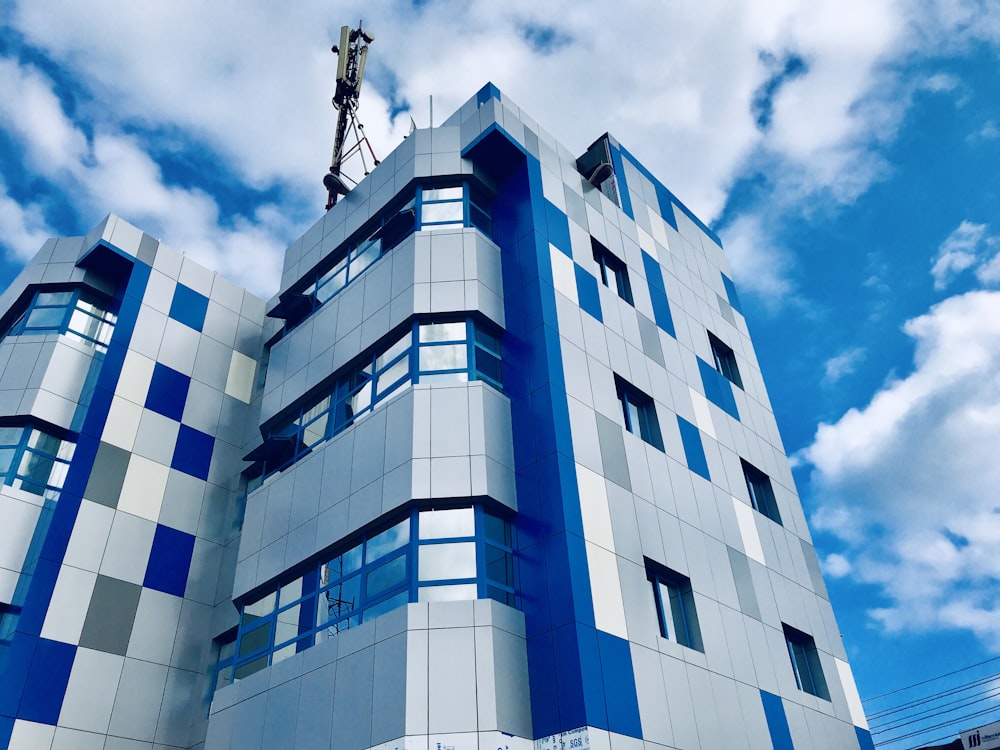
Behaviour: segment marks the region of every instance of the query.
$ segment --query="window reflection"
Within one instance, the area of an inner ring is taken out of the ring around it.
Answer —
[[[469,600],[487,596],[513,606],[515,602],[512,536],[509,522],[485,511],[482,507],[472,505],[461,508],[411,511],[400,521],[327,558],[323,563],[257,597],[243,606],[236,642],[229,660],[234,667],[224,667],[220,650],[219,679],[224,685],[223,670],[237,680],[381,614],[413,601]]]

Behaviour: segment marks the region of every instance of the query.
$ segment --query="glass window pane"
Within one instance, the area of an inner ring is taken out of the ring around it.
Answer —
[[[500,353],[500,342],[499,338],[485,331],[481,328],[475,328],[475,340],[477,345],[497,355]]]
[[[346,414],[348,418],[352,417],[362,412],[371,406],[371,396],[372,390],[370,380],[359,390],[346,399],[346,405],[347,409]]]
[[[375,365],[376,371],[381,370],[389,363],[394,360],[410,347],[412,340],[412,333],[408,332],[376,358]]]
[[[305,604],[307,610],[313,600],[307,600],[306,602],[297,604],[286,610],[281,611],[277,615],[275,629],[275,636],[274,640],[275,644],[279,644],[297,637],[300,633],[300,615]],[[312,616],[310,612],[309,616],[308,627],[312,625]]]
[[[463,197],[463,186],[454,186],[456,187],[432,188],[422,190],[422,199],[424,202],[446,200],[461,200]]]
[[[410,519],[408,518],[394,526],[368,540],[366,547],[366,563],[370,564],[378,559],[399,548],[409,542]]]
[[[260,617],[268,614],[274,610],[276,599],[276,592],[271,592],[261,598],[244,606],[242,622],[245,624],[251,623]]]
[[[476,577],[476,558],[474,542],[452,543],[421,545],[418,552],[419,558],[418,562],[419,580],[424,581],[456,579],[472,578]]]
[[[9,471],[11,462],[14,458],[16,451],[14,448],[4,448],[0,450],[0,474],[5,474]]]
[[[326,276],[317,290],[316,294],[317,298],[320,302],[325,302],[333,296],[345,286],[347,282],[347,273],[343,260],[335,270]]]
[[[476,584],[452,584],[454,585],[432,586],[420,586],[418,598],[420,602],[433,601],[446,601],[473,600],[477,598],[478,593]]]
[[[500,359],[482,350],[477,350],[476,355],[476,364],[477,374],[484,378],[498,382],[502,382],[502,372]]]
[[[323,566],[321,572],[321,585],[325,585],[346,575],[355,572],[360,569],[362,560],[362,546],[359,545],[351,549],[334,558]]]
[[[475,526],[474,509],[470,507],[457,509],[420,511],[418,522],[419,538],[424,540],[460,537],[471,537],[475,535]]]
[[[255,660],[237,667],[235,671],[235,680],[243,679],[263,669],[267,666],[267,656],[265,655]]]
[[[37,296],[35,303],[36,306],[68,305],[72,300],[74,292],[68,291],[62,292],[40,292]]]
[[[46,485],[52,470],[54,459],[47,456],[26,450],[23,456],[17,473],[22,477],[30,481],[39,485]]]
[[[302,578],[300,577],[280,588],[279,592],[278,601],[279,605],[283,607],[302,597]]]
[[[266,648],[270,645],[271,625],[271,620],[265,620],[262,624],[254,628],[241,633],[238,656],[242,657],[256,652],[262,649]]]
[[[509,522],[485,512],[483,516],[484,532],[487,539],[509,547],[512,546],[512,541],[511,528]]]
[[[405,590],[376,605],[365,610],[363,614],[365,622],[379,615],[397,608],[408,603],[409,599],[408,591]]]
[[[79,310],[74,310],[71,316],[68,328],[72,331],[88,338],[96,339],[99,331],[103,323],[100,319]]]
[[[513,567],[513,557],[511,553],[505,551],[490,545],[486,545],[486,576],[488,580],[513,588],[514,584]]]
[[[466,340],[467,332],[466,322],[443,323],[423,324],[419,326],[419,342],[462,341]]]
[[[25,429],[21,427],[0,427],[0,445],[16,445],[19,443]]]
[[[419,357],[419,368],[421,372],[458,369],[467,369],[467,346],[463,344],[455,344],[453,345],[421,346]]]
[[[328,621],[337,620],[355,611],[360,604],[360,589],[361,577],[356,575],[338,582],[320,595],[317,617],[317,625],[322,625]]]
[[[408,357],[403,357],[394,364],[385,369],[382,373],[378,375],[376,383],[376,394],[379,396],[389,391],[398,383],[402,380],[409,378],[410,366],[410,362]]]
[[[56,308],[37,308],[31,311],[25,325],[26,328],[61,328],[65,319],[66,313],[65,308],[58,307]]]
[[[350,276],[352,280],[358,276],[364,270],[381,256],[381,240],[376,240],[358,247],[352,253],[352,257],[350,265]]]
[[[401,584],[405,583],[407,579],[406,566],[406,554],[397,557],[369,571],[366,577],[366,599],[371,599]]]
[[[61,440],[53,435],[37,430],[32,430],[28,442],[28,446],[36,449],[42,452],[53,455],[58,455],[60,450]]]

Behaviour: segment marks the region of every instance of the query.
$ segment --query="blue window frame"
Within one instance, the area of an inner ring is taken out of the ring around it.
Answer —
[[[117,318],[110,310],[110,304],[95,293],[79,288],[57,290],[39,289],[35,291],[24,310],[7,331],[7,335],[25,336],[32,335],[60,334],[104,352],[110,340]]]
[[[743,389],[743,384],[740,375],[735,355],[733,349],[709,332],[708,334],[710,345],[712,351],[715,369],[733,384]]]
[[[621,405],[626,430],[637,435],[645,442],[662,451],[664,449],[654,403],[652,398],[615,374],[616,391]]]
[[[598,266],[600,279],[603,285],[615,291],[619,297],[629,304],[634,305],[630,283],[625,263],[609,250],[591,237],[593,257]]]
[[[741,458],[742,466],[751,506],[760,513],[781,526],[782,522],[770,479],[766,474]]]
[[[299,405],[291,414],[268,431],[264,444],[245,458],[256,463],[248,470],[248,491],[252,491],[267,477],[286,468],[309,452],[313,447],[337,434],[368,414],[389,397],[417,383],[482,380],[498,389],[502,389],[499,336],[489,331],[485,324],[470,319],[454,321],[415,321],[356,362],[338,373],[330,390]]]
[[[703,652],[704,649],[697,617],[690,579],[652,560],[645,558],[647,577],[652,585],[661,636],[687,647]]]
[[[799,689],[826,700],[830,700],[830,696],[822,670],[818,652],[813,637],[803,632],[782,623],[787,647],[796,684]]]
[[[337,547],[321,557],[319,563],[291,580],[277,583],[242,606],[237,636],[231,647],[222,642],[217,663],[216,683],[217,687],[245,677],[386,612],[411,602],[492,598],[515,607],[513,534],[510,521],[495,515],[475,504],[462,507],[412,510],[376,532]]]
[[[0,477],[4,484],[50,499],[56,499],[61,489],[75,449],[75,443],[31,426],[0,426]]]
[[[457,184],[419,187],[404,204],[396,203],[370,222],[359,236],[345,243],[331,254],[307,284],[284,294],[279,305],[269,314],[286,320],[284,333],[290,331],[359,277],[374,263],[416,231],[429,231],[452,228],[475,227],[489,237],[493,231],[487,195],[468,181]]]

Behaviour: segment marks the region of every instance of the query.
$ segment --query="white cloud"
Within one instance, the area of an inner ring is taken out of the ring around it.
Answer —
[[[829,359],[824,364],[824,384],[828,386],[835,384],[844,377],[853,373],[864,358],[865,350],[859,347],[852,347]]]
[[[743,215],[726,228],[726,250],[735,280],[739,285],[741,291],[755,294],[764,302],[765,307],[773,310],[787,303],[794,290],[789,278],[788,267],[791,261],[790,256],[784,249],[774,244],[773,236],[764,228],[763,219],[754,215]]]
[[[799,463],[812,466],[811,487],[820,509],[813,517],[814,526],[838,536],[846,546],[841,554],[857,580],[879,585],[890,605],[871,613],[888,630],[919,628],[971,628],[993,648],[1000,648],[1000,619],[988,617],[1000,604],[996,581],[1000,576],[1000,504],[995,497],[1000,475],[995,447],[1000,443],[1000,291],[975,291],[951,297],[906,324],[904,330],[915,342],[914,370],[909,375],[886,384],[865,407],[848,410],[836,423],[819,425],[814,441],[797,456]]]
[[[938,253],[931,268],[935,289],[942,290],[964,271],[974,268],[976,276],[982,284],[1000,283],[1000,237],[988,235],[988,225],[978,224],[965,220],[939,246]]]
[[[122,137],[162,168],[164,154],[195,152],[217,167],[224,183],[273,194],[290,230],[279,245],[291,240],[307,218],[318,218],[336,115],[330,104],[337,58],[328,51],[342,24],[361,17],[376,36],[369,58],[362,107],[366,131],[379,156],[401,142],[412,115],[421,127],[428,123],[428,96],[433,95],[438,123],[490,79],[563,142],[580,152],[605,129],[611,131],[703,219],[711,222],[724,208],[730,186],[747,170],[761,170],[774,187],[771,214],[853,200],[887,172],[878,148],[893,137],[917,85],[947,89],[945,76],[907,83],[898,74],[899,62],[997,36],[999,10],[972,0],[938,0],[918,7],[887,0],[784,0],[764,7],[741,0],[717,0],[710,13],[694,3],[657,7],[635,0],[618,3],[613,14],[595,0],[540,2],[390,3],[343,2],[335,12],[318,0],[281,5],[258,2],[210,4],[186,0],[151,7],[122,0],[31,2],[13,2],[9,26],[68,75],[57,88],[41,74],[8,61],[0,75],[7,102],[2,126],[27,144],[27,164],[54,182],[60,169],[83,170],[78,179],[91,179],[88,162],[99,136]],[[93,206],[96,199],[120,200],[136,208],[135,215],[157,214],[179,203],[204,219],[217,209],[216,230],[236,225],[254,213],[255,205],[228,216],[224,200],[192,190],[173,191],[161,172],[163,189],[128,195],[90,183],[81,200],[69,189],[64,196],[86,229],[106,211],[121,211],[121,205]],[[774,71],[762,62],[761,52],[801,57],[805,72],[775,89],[769,128],[758,128],[751,103]],[[760,291],[788,293],[793,262],[758,229],[772,262]]]
[[[52,233],[46,223],[42,210],[36,204],[26,204],[15,200],[8,195],[5,186],[0,182],[0,234],[3,238],[3,242],[13,255],[10,259],[16,262],[25,262],[33,256]]]

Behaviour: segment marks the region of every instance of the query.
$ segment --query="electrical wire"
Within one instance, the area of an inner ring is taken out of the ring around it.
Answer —
[[[871,731],[872,735],[885,733],[918,722],[944,715],[989,699],[994,698],[1000,695],[1000,690],[962,703],[960,698],[960,700],[938,706],[910,717],[902,717],[910,719],[908,720],[881,726]],[[960,705],[933,713],[929,712],[939,708],[943,709],[947,706],[952,706],[958,702]],[[994,708],[1000,708],[1000,706],[994,706]]]
[[[953,725],[957,722],[962,721],[997,710],[997,706],[994,706],[935,725],[926,727],[920,730],[914,731],[904,735],[878,742],[880,746],[887,745],[927,733],[932,730]]]
[[[899,688],[893,690],[870,698],[863,699],[862,703],[869,703],[891,695],[893,695],[931,682],[969,670],[985,664],[1000,660],[1000,656],[996,656],[968,666],[950,672]]]
[[[907,703],[901,704],[895,707],[867,715],[869,722],[873,722],[890,715],[944,697],[951,695],[1000,679],[1000,673],[997,673],[959,687],[952,688],[915,699]]]

